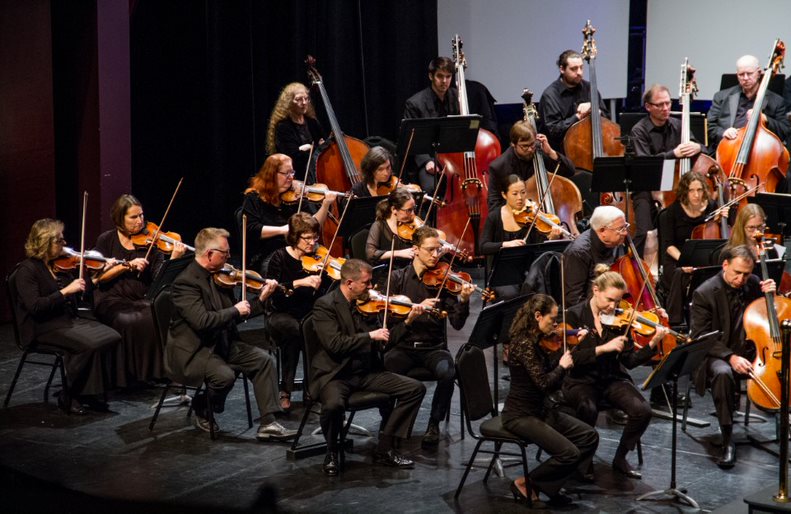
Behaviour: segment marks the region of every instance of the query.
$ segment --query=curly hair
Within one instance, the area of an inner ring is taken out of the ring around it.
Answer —
[[[543,316],[548,314],[557,306],[557,302],[550,296],[544,294],[538,293],[529,298],[516,314],[510,327],[509,332],[509,339],[512,343],[534,339],[541,335],[537,319],[534,313],[538,313]]]
[[[280,198],[276,175],[280,166],[291,162],[291,158],[284,154],[273,154],[268,157],[258,172],[249,181],[249,186],[243,193],[256,193],[262,201],[276,206],[280,206]]]
[[[267,141],[266,145],[267,153],[271,155],[276,153],[275,140],[276,127],[278,123],[288,117],[290,113],[290,108],[296,95],[300,93],[304,93],[309,95],[309,90],[305,85],[299,82],[293,82],[286,85],[281,91],[270,116],[267,134]],[[306,116],[310,118],[316,118],[313,103],[309,104]]]
[[[695,181],[700,182],[703,188],[704,193],[703,197],[706,202],[711,196],[711,191],[708,182],[702,173],[691,171],[681,176],[676,189],[676,198],[685,206],[689,206],[689,199],[688,197],[690,185]]]
[[[58,239],[64,228],[63,222],[49,218],[36,220],[32,226],[25,244],[25,252],[27,257],[35,258],[41,260],[46,260],[48,256],[50,247],[53,242]]]

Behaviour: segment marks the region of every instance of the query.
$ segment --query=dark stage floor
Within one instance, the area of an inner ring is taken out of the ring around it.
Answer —
[[[224,431],[216,442],[192,426],[185,407],[164,411],[153,433],[147,426],[160,391],[155,388],[111,396],[111,413],[68,417],[56,409],[54,400],[42,404],[44,370],[26,369],[8,409],[0,411],[0,465],[3,512],[200,512],[267,511],[251,507],[274,501],[278,510],[288,512],[515,512],[527,509],[513,502],[508,483],[520,474],[519,467],[505,467],[506,478],[493,476],[485,487],[481,469],[474,469],[457,504],[452,496],[474,445],[473,438],[460,439],[457,391],[448,436],[432,454],[421,451],[419,441],[428,417],[429,401],[425,400],[413,437],[401,449],[417,462],[415,470],[400,471],[371,465],[372,438],[354,436],[354,451],[347,456],[347,469],[340,478],[329,479],[321,473],[322,456],[293,462],[286,459],[286,444],[256,443],[254,429],[247,430],[240,385],[235,388],[226,410],[217,420]],[[714,465],[716,426],[709,397],[695,398],[690,415],[713,423],[708,428],[691,428],[679,437],[678,484],[707,511],[747,512],[742,497],[777,483],[778,458],[748,444],[738,446],[738,466],[727,472]],[[645,459],[642,482],[616,477],[609,467],[622,427],[608,424],[603,415],[600,420],[601,443],[595,459],[596,477],[595,484],[568,483],[577,503],[563,511],[588,512],[688,512],[692,510],[670,501],[635,501],[644,492],[668,487],[670,479],[671,422],[655,418],[642,441]],[[0,393],[5,395],[20,354],[13,343],[11,327],[0,326]],[[379,418],[370,411],[357,414],[356,423],[375,431]],[[774,435],[774,421],[750,424],[749,432],[763,436]],[[474,314],[461,334],[451,330],[450,341],[454,353],[473,326]],[[281,422],[296,429],[302,412],[297,409]],[[500,381],[501,399],[508,390],[508,381]],[[635,379],[645,378],[646,369],[636,370]],[[636,467],[638,457],[633,451],[629,458]],[[535,450],[530,449],[531,466],[535,465]],[[736,428],[740,437],[746,435],[744,426]]]

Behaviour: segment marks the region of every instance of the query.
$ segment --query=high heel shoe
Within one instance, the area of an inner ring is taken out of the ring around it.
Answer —
[[[529,481],[525,480],[525,488],[530,496],[531,497],[526,496],[517,485],[515,481],[511,482],[510,489],[516,503],[520,503],[524,502],[534,508],[540,508],[544,505],[540,500],[537,493],[531,489]]]

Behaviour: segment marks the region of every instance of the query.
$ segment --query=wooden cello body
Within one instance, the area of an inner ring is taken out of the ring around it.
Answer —
[[[487,170],[491,162],[501,154],[500,142],[495,135],[484,129],[479,129],[477,142],[475,151],[451,154],[441,154],[439,158],[447,181],[444,200],[446,205],[437,211],[437,228],[445,232],[449,241],[458,241],[457,246],[471,257],[479,257],[478,241],[482,226],[488,212],[486,200],[486,194],[479,170]],[[467,100],[464,70],[466,66],[466,60],[461,48],[462,42],[457,34],[453,41],[454,60],[456,64],[456,78],[459,94],[460,114],[466,115],[470,114]],[[469,218],[471,230],[463,231]]]
[[[315,59],[309,55],[306,61],[309,75],[313,84],[319,89],[332,130],[333,140],[321,151],[316,163],[316,172],[317,182],[326,184],[330,190],[344,192],[350,191],[352,186],[362,180],[362,176],[359,170],[360,163],[370,147],[361,140],[345,135],[341,129],[324,86],[322,77],[315,67]],[[337,204],[332,206],[322,228],[322,239],[325,245],[329,247],[330,255],[339,256],[343,254],[343,238],[337,237],[339,213]]]

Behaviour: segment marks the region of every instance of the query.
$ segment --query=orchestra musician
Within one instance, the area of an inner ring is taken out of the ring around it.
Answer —
[[[539,104],[540,118],[539,132],[547,135],[550,148],[563,150],[563,140],[566,133],[573,124],[589,116],[591,111],[591,84],[584,79],[584,65],[582,57],[579,53],[573,50],[567,50],[561,53],[556,63],[560,73],[558,79],[551,83],[542,93]],[[608,111],[603,101],[601,94],[598,94],[602,114],[606,116]]]
[[[447,348],[446,321],[424,313],[416,317],[408,318],[391,329],[389,348],[385,355],[385,369],[405,375],[413,368],[427,368],[437,381],[428,426],[421,445],[427,449],[438,445],[440,433],[439,424],[446,416],[450,407],[454,386],[455,369],[454,360]],[[439,261],[442,245],[435,229],[425,225],[415,230],[413,237],[414,258],[411,265],[392,272],[390,283],[391,294],[403,294],[416,303],[445,311],[452,327],[459,330],[463,327],[469,314],[469,300],[474,288],[472,284],[464,284],[458,296],[451,295],[446,289],[436,292],[423,283],[423,275],[434,268]]]
[[[241,213],[247,215],[247,239],[249,243],[249,267],[266,275],[264,267],[267,259],[276,249],[286,246],[285,236],[288,231],[287,221],[297,210],[299,206],[286,204],[280,199],[281,194],[291,189],[295,174],[291,158],[283,154],[275,154],[269,156],[257,174],[250,179],[249,186],[245,191]],[[338,196],[334,193],[328,192],[313,216],[322,224],[327,217],[328,210]],[[306,200],[303,204],[303,209],[310,211],[314,209]]]
[[[626,413],[628,418],[612,462],[613,469],[630,478],[641,479],[641,473],[633,470],[626,458],[629,451],[633,450],[648,426],[651,418],[651,407],[635,386],[627,370],[647,362],[654,356],[656,344],[667,334],[665,327],[658,327],[649,344],[637,350],[630,338],[603,324],[600,318],[601,314],[612,314],[626,291],[626,284],[622,276],[604,264],[597,264],[596,275],[592,282],[592,294],[587,300],[568,309],[566,322],[573,327],[591,327],[591,331],[572,353],[573,365],[562,385],[565,399],[576,411],[576,417],[594,427],[602,400]]]
[[[284,154],[290,157],[293,163],[296,176],[298,180],[304,180],[310,153],[311,145],[323,143],[323,132],[312,105],[308,88],[303,84],[296,81],[285,86],[281,91],[271,114],[267,132],[267,154],[272,155],[279,153]],[[318,151],[314,149],[314,156]]]
[[[498,157],[490,163],[487,201],[488,205],[488,211],[491,212],[504,203],[503,196],[508,184],[507,180],[510,175],[516,175],[525,181],[534,175],[533,160],[539,147],[541,148],[544,162],[548,171],[553,171],[559,163],[558,174],[562,176],[573,177],[575,170],[573,163],[564,155],[555,151],[544,134],[537,134],[530,122],[519,120],[511,127],[509,135],[510,141],[510,147]]]
[[[736,409],[738,389],[737,380],[745,378],[752,370],[752,361],[755,356],[755,347],[745,341],[743,315],[747,305],[767,292],[775,292],[776,286],[773,279],[762,281],[752,273],[756,260],[753,250],[743,244],[723,250],[722,271],[702,284],[693,292],[691,308],[690,335],[694,338],[715,330],[720,331],[706,357],[694,376],[696,391],[702,396],[707,388],[711,390],[722,437],[722,452],[716,464],[723,469],[733,468],[736,461],[735,445],[732,440],[733,414]]]
[[[157,336],[150,300],[145,297],[152,280],[165,260],[165,254],[154,245],[147,259],[148,247],[136,247],[131,237],[142,232],[147,227],[141,202],[131,194],[123,194],[111,206],[111,218],[116,228],[103,233],[98,237],[95,247],[103,256],[126,261],[127,266],[117,265],[107,270],[99,276],[94,293],[94,311],[98,320],[114,328],[122,335],[123,341],[117,348],[112,370],[111,383],[119,387],[126,387],[134,384],[164,378],[162,346]],[[181,242],[176,242],[169,259],[180,258],[187,250]]]
[[[516,314],[510,328],[510,352],[508,364],[511,378],[510,387],[502,414],[504,428],[545,450],[551,456],[531,471],[527,480],[523,478],[513,481],[511,488],[516,500],[525,499],[531,492],[536,500],[538,491],[548,495],[550,505],[557,506],[571,503],[572,499],[560,490],[563,485],[576,470],[585,473],[598,445],[599,438],[596,430],[587,424],[553,406],[548,397],[552,392],[560,390],[562,382],[575,363],[569,350],[552,352],[541,344],[542,339],[552,334],[558,323],[558,305],[552,297],[540,293],[531,296]],[[587,331],[579,333],[580,340],[584,339]]]
[[[595,270],[596,265],[601,263],[609,265],[615,261],[619,249],[625,240],[629,226],[622,211],[614,206],[599,206],[594,209],[590,219],[590,227],[577,237],[564,251],[564,270],[566,281],[565,297],[567,305],[575,305],[584,301],[589,297],[591,284],[596,275]]]
[[[632,129],[630,135],[637,156],[660,156],[666,159],[692,158],[702,152],[705,148],[697,142],[681,143],[681,121],[670,116],[671,100],[669,89],[662,84],[654,84],[646,90],[643,96],[643,103],[648,116],[637,122]],[[651,230],[655,228],[655,221],[658,211],[650,191],[632,193],[636,229],[633,239],[639,255],[643,255],[647,234]]]
[[[322,282],[321,275],[309,274],[304,270],[301,260],[302,256],[314,254],[319,237],[320,229],[318,221],[309,214],[302,212],[293,215],[288,221],[287,246],[274,251],[267,266],[266,277],[275,280],[293,292],[287,296],[281,289],[272,294],[271,305],[271,312],[267,320],[267,325],[272,337],[281,349],[282,375],[279,396],[280,408],[287,412],[291,407],[291,397],[302,344],[302,336],[300,330],[300,321],[310,312],[317,297],[316,293]]]
[[[21,344],[25,348],[35,349],[33,342],[63,350],[65,371],[68,378],[68,386],[58,394],[58,405],[64,412],[75,414],[86,414],[85,406],[98,411],[107,411],[108,407],[103,398],[105,391],[105,355],[121,342],[121,337],[116,330],[94,320],[78,317],[76,304],[77,296],[85,292],[91,282],[82,278],[75,278],[67,272],[58,271],[51,262],[62,255],[66,242],[63,236],[64,224],[60,221],[46,218],[38,220],[32,225],[25,244],[26,259],[19,264],[12,276],[16,297],[15,301],[18,312]]]
[[[236,372],[231,366],[241,369],[252,383],[261,418],[256,438],[262,441],[291,439],[297,432],[286,428],[275,420],[275,413],[280,411],[277,400],[277,371],[274,357],[262,349],[240,341],[236,325],[240,320],[263,313],[263,303],[272,293],[277,285],[275,281],[267,280],[257,299],[251,303],[246,299],[236,302],[232,288],[222,288],[214,282],[212,275],[224,267],[230,255],[227,230],[219,228],[203,228],[195,238],[195,258],[176,278],[172,286],[172,298],[174,309],[168,333],[165,356],[165,365],[172,380],[186,384],[206,383],[206,387],[192,399],[196,427],[209,433],[212,429],[207,408],[211,405],[213,412],[223,412],[226,398],[236,381]],[[214,431],[220,431],[215,421]]]
[[[760,242],[756,239],[755,235],[764,233],[766,226],[766,215],[762,208],[757,204],[748,204],[739,210],[737,215],[728,241],[721,253],[719,260],[722,261],[727,249],[743,245],[750,249],[753,253],[756,260],[760,254]],[[768,258],[778,258],[777,249],[772,248],[767,255]]]
[[[747,124],[748,112],[752,110],[756,95],[760,87],[763,71],[757,58],[751,55],[744,55],[736,61],[736,73],[739,84],[717,92],[713,98],[711,107],[707,114],[709,143],[713,154],[722,139],[735,139],[738,134],[738,130]],[[767,90],[764,105],[761,109],[766,118],[766,127],[783,141],[791,134],[791,123],[786,116],[786,111],[783,97],[772,91]]]
[[[392,253],[394,260],[393,267],[403,267],[410,263],[414,257],[415,251],[411,242],[407,242],[397,236],[398,224],[405,223],[412,223],[415,218],[416,203],[412,194],[403,188],[397,188],[388,194],[388,196],[377,204],[376,215],[376,221],[371,225],[366,243],[366,259],[370,264],[375,265],[389,262],[393,245],[393,238],[395,238],[394,249]]]
[[[409,438],[425,392],[425,387],[421,382],[383,369],[378,355],[379,345],[387,343],[389,336],[388,328],[369,329],[354,307],[355,301],[365,296],[371,285],[371,266],[362,260],[348,259],[341,268],[340,286],[317,300],[313,310],[315,327],[321,348],[312,360],[311,395],[321,401],[321,428],[328,447],[322,470],[329,476],[336,476],[340,471],[338,463],[338,438],[342,428],[347,399],[353,393],[359,391],[385,392],[395,399],[395,407],[383,417],[378,443],[374,455],[374,463],[403,468],[414,468],[413,461],[397,453],[394,447],[396,438],[403,440]],[[413,319],[420,311],[419,307],[409,314]]]
[[[392,156],[388,150],[381,146],[373,146],[366,154],[360,163],[360,168],[363,179],[352,186],[352,193],[357,197],[366,197],[381,196],[377,191],[378,186],[382,185],[389,184],[392,176],[392,166],[393,160]]]

